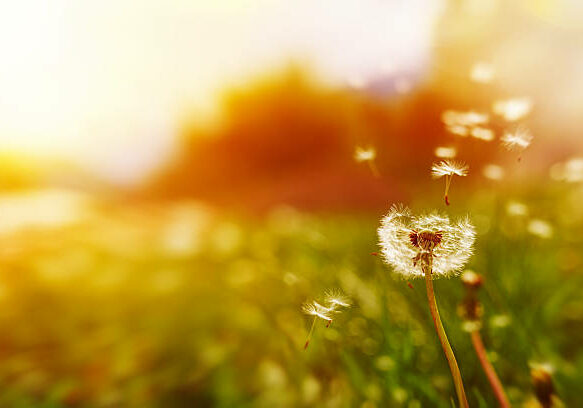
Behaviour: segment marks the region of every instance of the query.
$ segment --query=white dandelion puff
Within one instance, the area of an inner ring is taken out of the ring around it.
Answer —
[[[482,140],[486,141],[490,141],[494,140],[495,136],[493,131],[491,129],[477,126],[473,128],[470,133],[472,137]]]
[[[502,117],[509,122],[514,122],[524,117],[529,114],[532,109],[533,103],[529,98],[524,97],[522,98],[514,98],[505,100],[501,100],[495,101],[492,107],[493,112],[498,115]]]
[[[531,144],[533,137],[530,131],[526,127],[521,126],[512,132],[507,131],[500,139],[504,147],[510,151],[516,150],[517,151],[521,151],[527,148]]]
[[[461,176],[466,176],[468,173],[469,166],[462,162],[448,160],[444,160],[437,163],[434,163],[432,167],[431,172],[433,178],[437,178],[446,177],[446,181],[444,194],[444,198],[446,205],[449,205],[449,190],[454,175]]]
[[[475,238],[475,230],[469,220],[463,219],[453,224],[447,216],[433,213],[415,216],[406,208],[402,206],[393,206],[389,212],[381,221],[381,225],[378,230],[379,242],[385,262],[392,266],[394,271],[407,278],[424,277],[426,283],[428,302],[436,331],[441,343],[452,374],[460,406],[468,408],[462,377],[453,350],[450,345],[440,317],[434,292],[433,283],[434,276],[448,276],[460,271],[467,262],[472,253],[473,245]]]
[[[431,257],[432,271],[433,276],[449,276],[461,270],[467,262],[472,253],[475,236],[475,229],[468,219],[461,219],[456,223],[452,223],[447,216],[433,213],[417,216],[412,215],[407,208],[400,206],[394,206],[382,220],[378,231],[379,243],[384,260],[398,273],[407,278],[419,278],[424,276],[424,267],[427,261],[428,253]]]

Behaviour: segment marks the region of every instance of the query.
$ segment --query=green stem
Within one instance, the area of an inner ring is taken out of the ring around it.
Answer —
[[[471,331],[472,342],[477,355],[489,381],[496,397],[499,403],[501,408],[509,408],[510,404],[508,400],[503,387],[496,373],[487,356],[485,348],[482,341],[481,336],[478,330]]]
[[[452,375],[460,407],[469,408],[464,389],[462,377],[453,351],[448,340],[445,330],[441,321],[434,293],[432,278],[432,254],[428,253],[424,268],[425,278],[427,290],[428,301],[435,328],[444,352]]]

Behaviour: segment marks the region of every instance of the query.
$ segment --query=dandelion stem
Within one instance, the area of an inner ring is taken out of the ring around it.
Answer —
[[[449,190],[453,177],[453,175],[446,175],[446,183],[445,187],[444,198],[446,205],[450,205],[448,196]]]
[[[308,346],[311,339],[312,334],[315,327],[316,319],[317,321],[317,316],[314,316],[314,318],[309,332],[308,335],[306,342],[304,346],[304,350],[307,349]]]
[[[368,163],[369,168],[371,171],[374,177],[379,178],[380,176],[380,174],[376,165],[374,161],[373,160],[369,160]]]
[[[509,408],[510,404],[508,400],[503,387],[496,373],[487,356],[485,348],[482,341],[480,333],[477,329],[471,332],[471,337],[474,348],[489,382],[499,403],[501,408]]]
[[[429,306],[437,334],[441,344],[449,366],[453,379],[460,407],[469,408],[464,389],[462,377],[453,351],[448,340],[445,330],[441,321],[434,293],[432,278],[432,254],[428,252],[423,268],[425,275],[426,286]]]

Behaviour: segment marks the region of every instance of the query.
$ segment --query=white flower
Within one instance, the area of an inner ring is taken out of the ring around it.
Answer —
[[[524,127],[519,127],[513,132],[506,132],[501,140],[504,146],[509,150],[523,150],[527,148],[530,144],[533,138],[533,137],[529,130]]]
[[[415,216],[406,208],[402,206],[393,206],[389,212],[382,220],[378,230],[379,242],[384,260],[398,273],[407,278],[424,277],[423,267],[425,263],[424,257],[432,256],[432,273],[436,276],[446,276],[454,274],[462,269],[467,262],[472,253],[475,236],[475,229],[467,218],[460,220],[456,223],[451,223],[447,216],[433,213]]]

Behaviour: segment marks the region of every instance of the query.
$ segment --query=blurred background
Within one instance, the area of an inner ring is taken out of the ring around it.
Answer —
[[[412,290],[375,257],[378,221],[393,203],[403,202],[419,210],[437,209],[453,216],[469,214],[478,231],[476,252],[468,267],[485,276],[483,337],[513,405],[537,407],[528,367],[536,363],[550,365],[558,395],[568,407],[580,406],[583,377],[583,235],[583,3],[576,0],[321,0],[119,1],[0,1],[0,405],[4,407],[450,407],[454,389],[429,317],[422,282],[412,281]],[[435,282],[439,304],[463,373],[471,406],[497,406],[455,309],[464,295],[459,279]],[[342,289],[355,303],[328,327],[318,324],[308,350],[302,350],[312,320],[301,313],[301,305],[333,287]],[[431,163],[454,157],[469,164],[469,176],[453,180],[448,208],[443,203],[444,180],[431,180]],[[527,129],[534,138],[525,151],[510,151],[502,145],[503,136]]]

